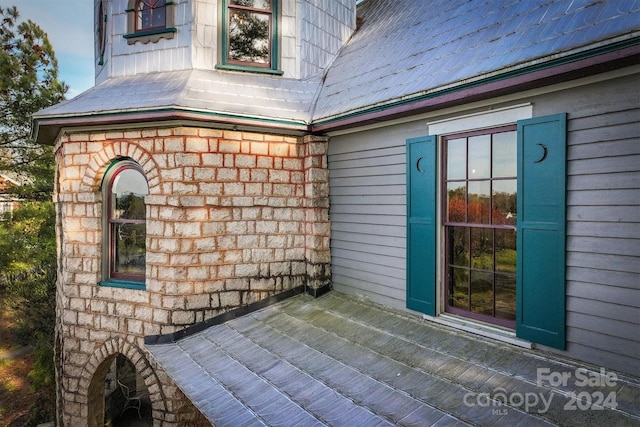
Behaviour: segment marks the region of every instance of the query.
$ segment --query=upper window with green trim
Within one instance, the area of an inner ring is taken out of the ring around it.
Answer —
[[[260,71],[281,74],[278,70],[278,58],[277,54],[278,38],[278,0],[225,0],[223,8],[222,63],[219,67],[250,71]]]
[[[173,34],[177,31],[174,27],[174,2],[170,0],[129,0],[127,11],[128,33],[124,35],[130,45],[138,41],[145,43],[156,42],[162,38],[173,38]]]

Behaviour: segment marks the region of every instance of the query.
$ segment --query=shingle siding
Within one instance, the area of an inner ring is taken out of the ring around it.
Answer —
[[[221,0],[175,0],[175,36],[170,39],[162,39],[155,43],[135,43],[130,45],[123,36],[127,33],[127,0],[114,0],[110,6],[112,11],[107,21],[107,40],[105,62],[96,67],[96,82],[101,82],[110,77],[118,77],[146,73],[193,69],[214,70],[219,59],[220,23]],[[316,0],[312,1],[280,0],[279,36],[279,65],[286,78],[305,78],[322,73],[333,61],[343,45],[353,32],[355,25],[355,0]]]
[[[323,72],[328,65],[334,60],[344,43],[352,33],[355,27],[355,1],[349,0],[328,1],[324,0],[313,0],[301,2],[302,14],[302,21],[300,39],[301,79]]]
[[[174,38],[161,40],[156,43],[136,43],[129,45],[124,36],[127,32],[127,14],[128,0],[115,0],[111,6],[112,15],[108,17],[106,24],[107,28],[107,47],[111,64],[104,63],[108,73],[100,73],[100,67],[96,67],[96,74],[103,78],[153,72],[183,70],[192,68],[191,40],[192,34],[191,30],[193,15],[190,2],[182,0],[177,0],[175,8],[175,26],[177,30]],[[200,32],[204,29],[201,25]]]
[[[625,372],[640,373],[640,207],[640,137],[638,91],[635,87],[636,75],[523,99],[534,104],[534,116],[568,112],[567,241],[567,319],[568,355]],[[400,308],[405,307],[405,220],[405,142],[407,138],[426,134],[425,120],[381,129],[333,137],[329,145],[329,158],[331,197],[333,281],[336,289],[348,293],[365,295],[374,301]]]

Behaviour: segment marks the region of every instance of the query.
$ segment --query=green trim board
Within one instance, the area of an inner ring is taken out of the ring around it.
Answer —
[[[111,279],[99,282],[99,285],[103,287],[108,287],[121,288],[135,290],[146,290],[146,283],[144,282],[131,281],[114,279]]]
[[[226,64],[218,64],[214,67],[217,69],[231,71],[235,71],[256,73],[260,74],[283,75],[284,73],[282,70],[267,68],[247,66]]]
[[[277,129],[281,131],[288,131],[294,134],[304,134],[309,132],[309,125],[303,121],[270,118],[251,116],[244,116],[237,114],[172,107],[158,108],[85,114],[61,116],[44,116],[33,119],[32,136],[39,144],[50,145],[62,128],[94,126],[122,125],[134,122],[138,124],[153,122],[189,121],[207,123],[213,125],[252,128]]]
[[[74,116],[64,117],[64,119],[94,117],[114,117],[145,114],[180,113],[185,113],[213,117],[232,119],[239,119],[247,121],[252,121],[279,125],[300,126],[304,126],[305,130],[307,126],[304,122],[282,119],[272,119],[268,118],[211,111],[206,111],[178,108],[160,108],[158,109],[149,109],[130,111],[123,111],[100,113],[96,113],[88,115],[86,114]],[[35,121],[44,121],[48,119],[46,118],[35,119]]]
[[[154,35],[169,33],[174,33],[178,30],[174,27],[169,27],[171,28],[165,28],[153,30],[143,31],[127,34],[126,34],[122,36],[126,39],[130,39],[139,37],[143,37],[147,36]]]

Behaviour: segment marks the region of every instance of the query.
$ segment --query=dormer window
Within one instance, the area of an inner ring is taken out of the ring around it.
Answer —
[[[278,0],[224,0],[223,12],[222,60],[218,67],[243,71],[266,72],[276,74],[283,74],[278,69]]]
[[[163,38],[173,38],[176,29],[174,27],[174,2],[170,0],[129,0],[127,11],[128,29],[128,33],[124,35],[130,45],[138,41],[143,43],[156,42]]]

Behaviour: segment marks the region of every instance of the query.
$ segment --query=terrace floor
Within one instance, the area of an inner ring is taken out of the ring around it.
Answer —
[[[465,425],[492,426],[640,426],[640,379],[618,374],[613,378],[603,377],[599,367],[582,364],[537,351],[525,349],[429,322],[415,316],[332,291],[317,299],[299,295],[246,315],[209,328],[170,344],[148,345],[148,349],[200,411],[216,426],[322,426],[442,426]]]

